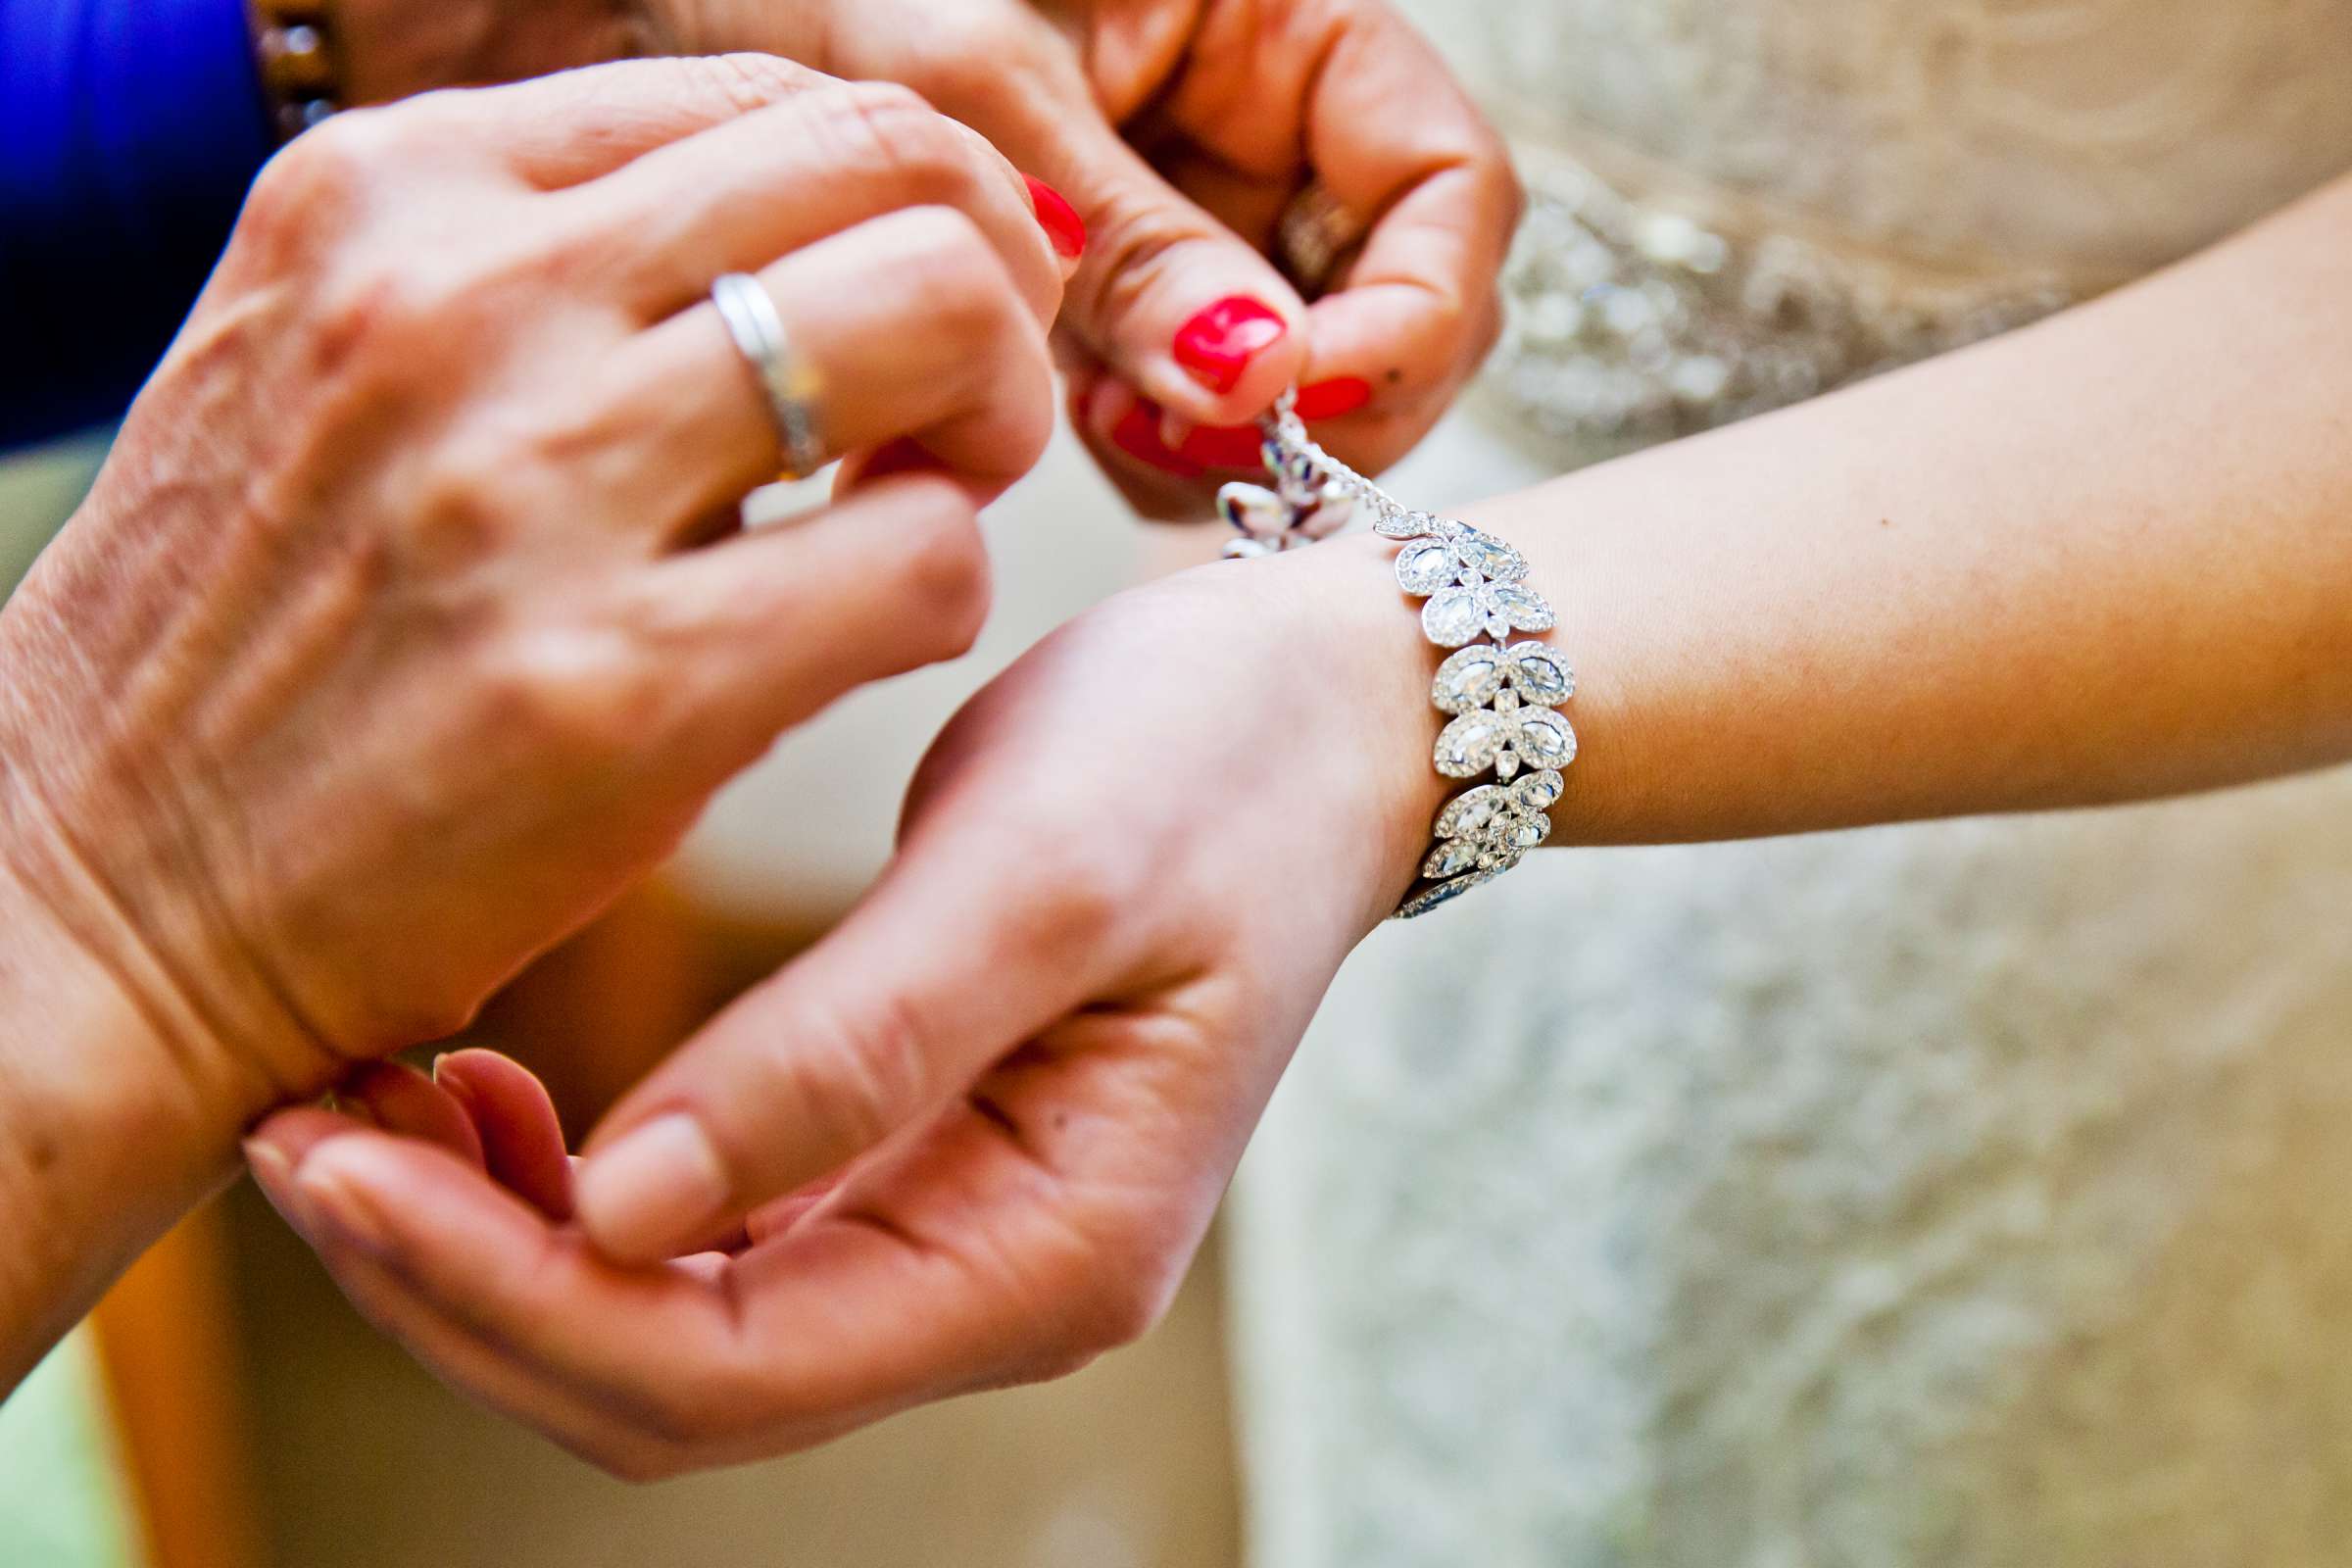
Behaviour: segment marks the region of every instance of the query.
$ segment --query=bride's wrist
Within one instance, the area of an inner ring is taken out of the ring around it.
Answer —
[[[1341,710],[1347,732],[1346,760],[1354,796],[1348,813],[1361,834],[1364,873],[1361,889],[1367,926],[1392,914],[1415,882],[1430,846],[1432,822],[1446,799],[1459,787],[1434,771],[1430,755],[1444,718],[1431,706],[1429,693],[1440,656],[1421,633],[1417,604],[1400,592],[1395,572],[1396,542],[1369,534],[1352,534],[1285,556],[1271,565],[1297,569],[1310,582],[1298,603],[1317,630],[1331,678],[1317,674],[1318,700]]]

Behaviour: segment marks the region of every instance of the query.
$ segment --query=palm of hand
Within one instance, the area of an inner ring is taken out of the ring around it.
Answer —
[[[1366,761],[1408,741],[1363,730],[1351,705],[1236,707],[1222,695],[1286,660],[1308,660],[1346,682],[1379,613],[1400,624],[1370,555],[1340,545],[1326,557],[1213,567],[1109,603],[1030,653],[951,725],[916,780],[900,860],[835,935],[725,1013],[616,1109],[590,1161],[635,1133],[691,1116],[725,1165],[719,1204],[590,1223],[600,1244],[652,1266],[615,1265],[567,1224],[569,1200],[526,1205],[435,1150],[305,1111],[283,1113],[256,1141],[256,1173],[363,1308],[449,1377],[611,1469],[649,1475],[805,1446],[917,1401],[1067,1370],[1152,1322],[1182,1272],[1281,1068],[1339,960],[1409,881],[1426,806]],[[478,1109],[492,1168],[528,1113]],[[431,1134],[432,1117],[395,1111],[379,1122]]]

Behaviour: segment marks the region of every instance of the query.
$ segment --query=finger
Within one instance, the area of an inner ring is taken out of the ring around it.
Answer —
[[[861,486],[807,519],[750,532],[660,562],[630,584],[638,598],[631,615],[657,662],[666,666],[687,736],[709,753],[711,769],[723,778],[760,755],[778,734],[853,688],[965,652],[979,631],[989,601],[989,562],[972,499],[957,485],[936,476],[906,475]]]
[[[483,1145],[461,1102],[424,1075],[401,1063],[385,1061],[368,1064],[355,1072],[337,1090],[338,1097],[356,1102],[379,1128],[444,1148],[477,1169],[485,1162]]]
[[[569,1219],[573,1208],[570,1163],[561,1120],[542,1081],[519,1063],[492,1050],[468,1049],[444,1054],[434,1062],[433,1081],[457,1101],[479,1135],[485,1168],[493,1179],[559,1224]]]
[[[1049,1206],[1020,1200],[1035,1179],[1016,1154],[969,1117],[931,1158],[955,1169],[956,1200],[994,1219],[985,1250],[1003,1263],[975,1265],[966,1253],[855,1206],[812,1216],[784,1238],[723,1267],[702,1258],[654,1269],[617,1269],[433,1150],[365,1134],[324,1141],[293,1169],[297,1224],[379,1322],[436,1359],[469,1391],[573,1443],[614,1421],[667,1449],[667,1464],[728,1462],[805,1446],[928,1398],[1070,1369],[1074,1348],[1117,1336],[1118,1326],[1094,1322],[1103,1291],[1059,1288],[1106,1262]],[[951,1188],[918,1173],[936,1195]]]
[[[990,132],[1008,157],[1067,198],[1087,233],[1085,252],[1065,288],[1061,324],[1145,396],[1194,421],[1233,423],[1261,413],[1298,374],[1305,358],[1305,305],[1270,262],[1168,183],[1097,117],[1061,114],[1052,98],[1034,95],[990,117]]]
[[[460,1393],[543,1433],[577,1454],[621,1473],[657,1474],[674,1467],[640,1428],[582,1390],[555,1377],[506,1345],[430,1301],[334,1214],[321,1209],[296,1177],[310,1152],[332,1138],[370,1138],[369,1130],[343,1118],[317,1119],[319,1113],[286,1111],[266,1121],[245,1146],[256,1183],[288,1225],[316,1251],[326,1270],[359,1312]],[[419,1145],[379,1138],[405,1172],[448,1167],[447,1157]],[[447,1219],[467,1217],[454,1209]]]
[[[1111,949],[1097,909],[1045,870],[1054,847],[1023,845],[1002,832],[947,836],[928,826],[907,841],[890,869],[834,934],[722,1012],[624,1098],[591,1138],[577,1187],[579,1221],[600,1250],[624,1262],[665,1256],[720,1219],[743,1215],[838,1168],[960,1095],[986,1067],[1083,1000],[1090,982],[1128,956]]]
[[[1503,143],[1453,82],[1436,54],[1410,26],[1383,7],[1356,7],[1315,81],[1307,106],[1306,150],[1316,178],[1339,209],[1370,223],[1360,251],[1339,283],[1313,306],[1308,383],[1353,379],[1373,389],[1369,406],[1329,431],[1337,454],[1362,465],[1385,466],[1424,432],[1490,349],[1499,319],[1496,281],[1520,213],[1520,191]]]
[[[989,494],[1028,471],[1052,434],[1054,413],[1052,364],[1043,334],[992,248],[966,217],[949,208],[901,210],[795,252],[759,273],[783,321],[791,355],[806,365],[816,387],[812,413],[825,450],[840,456],[909,437]],[[673,532],[691,526],[777,473],[782,448],[764,391],[707,301],[636,335],[612,357],[598,424],[636,430],[634,466],[614,481],[642,494]]]
[[[1518,218],[1519,194],[1505,147],[1454,83],[1437,55],[1409,24],[1382,6],[1349,4],[1320,12],[1329,32],[1308,47],[1252,50],[1247,90],[1231,90],[1230,74],[1196,73],[1169,97],[1161,113],[1199,151],[1176,162],[1174,180],[1216,218],[1248,235],[1271,238],[1268,199],[1286,156],[1316,181],[1348,232],[1364,231],[1351,260],[1312,309],[1302,384],[1358,384],[1372,393],[1360,411],[1338,416],[1324,434],[1336,453],[1362,467],[1385,466],[1424,433],[1490,348],[1499,317],[1494,284]],[[1241,112],[1237,104],[1298,104],[1298,118]]]
[[[990,243],[1041,327],[1052,323],[1061,299],[1062,265],[1028,182],[990,143],[904,88],[878,83],[840,83],[793,95],[650,152],[608,175],[564,194],[562,219],[594,239],[590,254],[613,258],[616,287],[630,308],[656,319],[700,300],[718,271],[757,270],[790,251],[904,207],[950,207],[964,214]]]
[[[430,128],[460,148],[490,150],[520,177],[546,189],[568,187],[603,175],[649,152],[810,90],[838,86],[835,78],[770,54],[738,53],[718,56],[627,60],[581,68],[512,84],[431,93],[399,106],[404,122]]]

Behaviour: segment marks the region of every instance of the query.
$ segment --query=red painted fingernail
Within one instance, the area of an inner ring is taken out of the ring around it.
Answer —
[[[1276,313],[1255,299],[1238,295],[1224,298],[1197,314],[1177,331],[1172,347],[1173,358],[1201,385],[1217,393],[1228,392],[1238,384],[1252,359],[1286,335],[1289,324]]]
[[[1083,255],[1087,241],[1087,231],[1083,220],[1069,202],[1051,186],[1033,176],[1024,174],[1036,216],[1058,255],[1073,261]]]
[[[1158,426],[1161,410],[1148,401],[1139,401],[1117,423],[1110,433],[1111,444],[1121,452],[1162,471],[1188,478],[1197,476],[1202,471],[1199,464],[1167,448],[1159,439]]]
[[[1373,390],[1370,381],[1360,377],[1348,376],[1331,378],[1304,386],[1298,392],[1296,401],[1296,411],[1301,419],[1310,420],[1333,418],[1354,412],[1370,402]]]
[[[1201,426],[1194,429],[1177,450],[1184,458],[1205,466],[1233,468],[1257,468],[1263,466],[1261,434],[1255,426]]]

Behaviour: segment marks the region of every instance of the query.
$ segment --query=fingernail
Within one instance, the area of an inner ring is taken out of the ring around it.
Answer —
[[[1177,331],[1172,348],[1173,357],[1199,383],[1217,393],[1229,392],[1238,384],[1252,359],[1286,335],[1289,323],[1263,303],[1240,294],[1222,299],[1197,314]]]
[[[357,1179],[340,1167],[345,1162],[340,1152],[323,1148],[305,1162],[293,1187],[311,1222],[331,1229],[339,1238],[377,1257],[386,1256],[392,1251],[391,1239],[379,1212]]]
[[[1083,220],[1069,202],[1051,186],[1033,176],[1024,174],[1037,218],[1057,254],[1065,259],[1076,260],[1083,255],[1087,241],[1087,231]]]
[[[1370,381],[1360,377],[1348,376],[1331,378],[1301,387],[1297,397],[1295,407],[1300,418],[1311,421],[1336,417],[1354,412],[1369,403],[1373,390]]]
[[[1149,401],[1140,401],[1118,420],[1108,436],[1111,444],[1124,454],[1162,471],[1184,477],[1196,477],[1201,471],[1200,465],[1169,449],[1158,439],[1159,410]]]
[[[282,1188],[292,1175],[293,1163],[287,1152],[263,1138],[255,1137],[243,1141],[242,1148],[245,1157],[259,1184],[268,1192],[272,1185]]]
[[[717,1152],[700,1123],[687,1112],[670,1112],[635,1128],[608,1149],[589,1157],[579,1169],[575,1204],[580,1222],[598,1248],[620,1260],[641,1261],[659,1259],[708,1228],[725,1206],[731,1187]]]
[[[1178,450],[1185,459],[1209,467],[1254,468],[1263,466],[1261,432],[1254,426],[1201,426],[1191,431]]]

